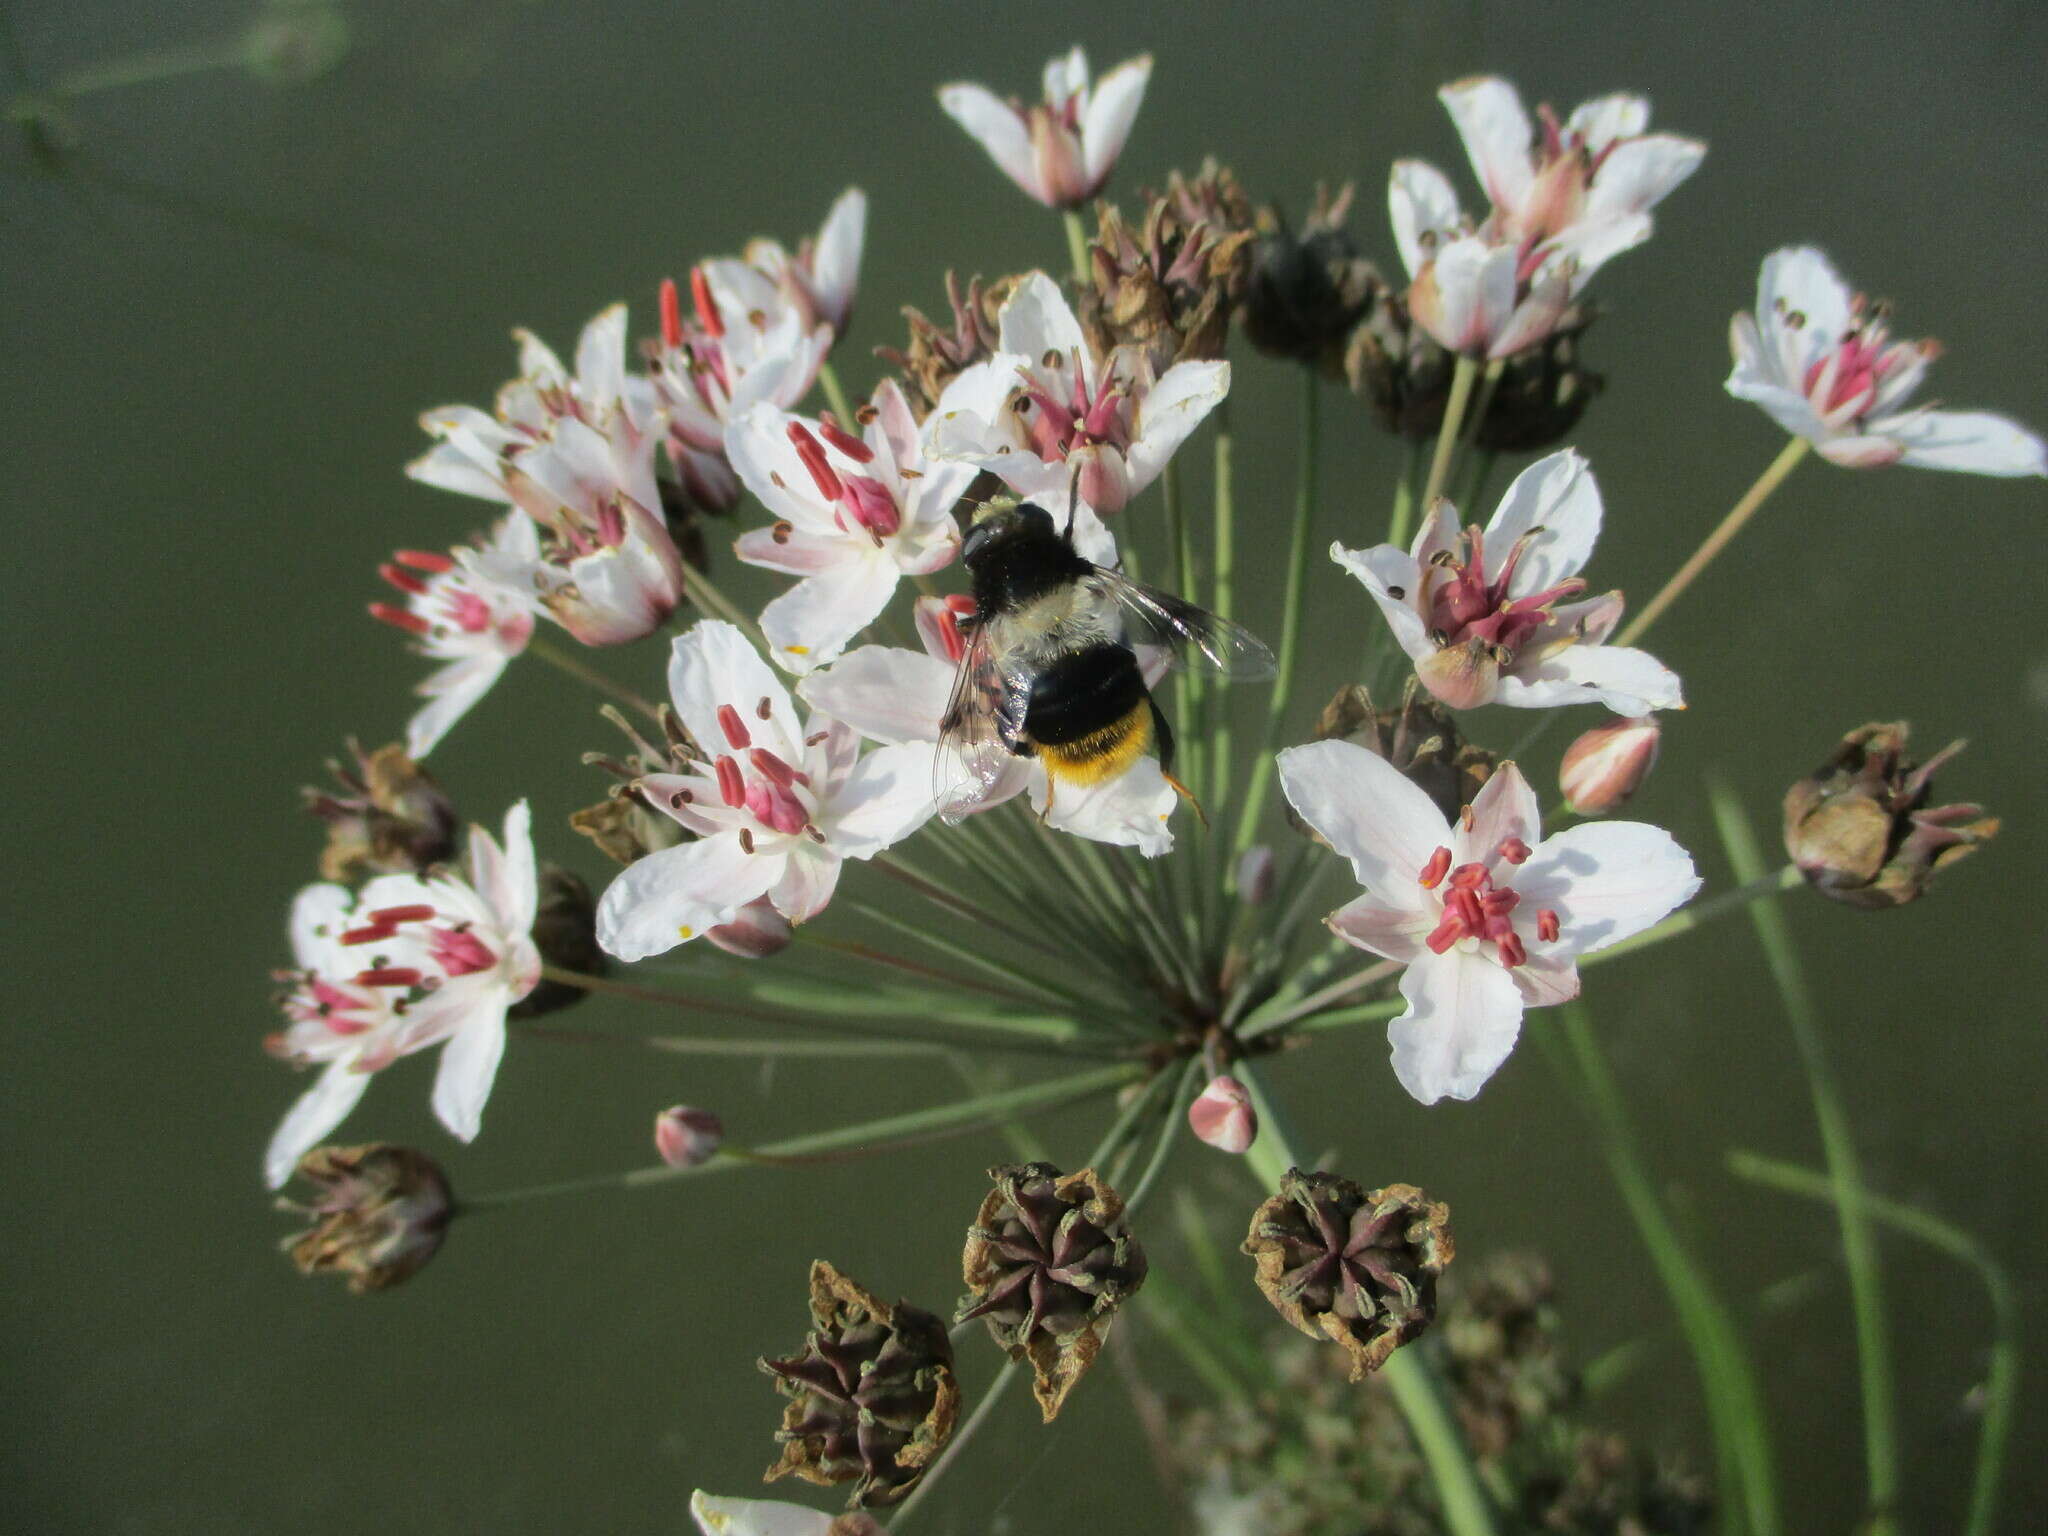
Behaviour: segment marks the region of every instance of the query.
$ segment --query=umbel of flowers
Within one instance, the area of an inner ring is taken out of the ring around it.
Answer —
[[[1108,1107],[1091,1143],[976,1174],[982,1155],[934,1154],[928,1198],[969,1220],[956,1328],[814,1261],[803,1345],[762,1363],[783,1403],[770,1473],[846,1489],[847,1513],[697,1493],[692,1518],[716,1536],[876,1536],[880,1509],[901,1529],[1027,1367],[1043,1419],[1069,1404],[1126,1311],[1168,1324],[1116,1333],[1115,1348],[1183,1347],[1199,1373],[1249,1371],[1243,1340],[1205,1338],[1161,1276],[1216,1223],[1181,1222],[1183,1244],[1156,1243],[1159,1190],[1199,1172],[1206,1203],[1235,1171],[1251,1216],[1240,1277],[1352,1375],[1384,1381],[1408,1425],[1411,1492],[1458,1536],[1491,1536],[1503,1500],[1544,1508],[1476,1420],[1450,1425],[1422,1351],[1452,1250],[1447,1206],[1412,1185],[1319,1170],[1290,1136],[1276,1053],[1308,1047],[1367,1096],[1388,1091],[1340,1031],[1383,1020],[1395,1083],[1424,1105],[1481,1093],[1541,1010],[1560,1010],[1590,1098],[1605,1079],[1579,1000],[1589,968],[1799,883],[1865,909],[1903,906],[1997,827],[1975,804],[1933,805],[1932,777],[1957,749],[1914,763],[1903,724],[1864,726],[1784,800],[1787,864],[1702,903],[1695,859],[1655,822],[1605,819],[1626,801],[1671,814],[1651,765],[1688,701],[1670,659],[1637,643],[1814,448],[1831,462],[2044,474],[2041,440],[2003,417],[1912,404],[1934,346],[1892,339],[1889,308],[1853,294],[1810,246],[1766,258],[1754,313],[1736,316],[1730,393],[1763,406],[1792,439],[1646,605],[1588,583],[1607,508],[1589,456],[1569,444],[1601,382],[1582,363],[1594,274],[1643,242],[1705,147],[1651,127],[1642,97],[1605,95],[1561,117],[1491,77],[1440,91],[1485,201],[1468,211],[1447,175],[1416,159],[1393,165],[1384,269],[1352,233],[1348,185],[1293,222],[1211,161],[1124,206],[1106,200],[1153,67],[1141,56],[1095,79],[1079,49],[1048,64],[1034,102],[952,84],[939,99],[1023,193],[1063,215],[1071,268],[945,279],[946,324],[913,310],[895,369],[850,394],[839,377],[870,212],[865,192],[843,193],[813,239],[693,260],[654,294],[654,334],[630,346],[626,305],[603,308],[566,362],[528,333],[492,406],[433,409],[411,478],[491,505],[480,532],[419,538],[385,562],[376,614],[435,664],[400,742],[352,756],[306,803],[328,827],[319,875],[292,900],[275,1056],[315,1072],[264,1153],[266,1182],[305,1181],[296,1262],[380,1290],[419,1273],[463,1213],[565,1189],[674,1184],[717,1170],[795,1169],[1020,1126],[1039,1110]],[[323,1145],[387,1066],[438,1047],[431,1106],[459,1142],[476,1139],[503,1053],[546,1049],[532,1017],[590,993],[666,1012],[685,1031],[650,1046],[788,1061],[790,1075],[845,1058],[946,1055],[972,1083],[961,1097],[864,1105],[844,1124],[821,1123],[835,1084],[809,1084],[797,1134],[664,1081],[620,1106],[646,1162],[581,1184],[465,1197],[418,1148]],[[604,800],[472,829],[457,865],[458,794],[419,764],[474,712],[512,661],[533,654],[594,695],[631,750],[594,750],[580,702],[557,734],[521,722],[520,760],[579,753],[609,776]],[[1305,458],[1289,523],[1238,506],[1226,398],[1274,368],[1294,371]],[[1318,507],[1322,396],[1343,378],[1410,449],[1385,523]],[[537,855],[567,824],[614,865],[601,892]],[[953,1351],[985,1331],[998,1374],[971,1405]],[[1319,714],[1304,677],[1341,656],[1347,675]],[[1485,492],[1501,452],[1538,453],[1491,503]],[[1834,1135],[1827,1177],[1853,1193],[1851,1151]],[[1211,467],[1208,506],[1194,506],[1193,444]],[[1871,1270],[1850,1265],[1859,1308],[1876,1307]],[[1552,758],[1546,728],[1568,717],[1578,736]],[[1270,1400],[1277,1381],[1234,1380],[1243,1402]],[[1863,1208],[1837,1202],[1854,1253]]]

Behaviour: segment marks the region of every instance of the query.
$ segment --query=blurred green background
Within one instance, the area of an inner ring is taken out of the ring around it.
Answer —
[[[299,1083],[260,1052],[285,908],[319,841],[295,796],[347,733],[394,738],[422,664],[362,612],[391,546],[445,544],[484,522],[486,509],[404,481],[423,407],[490,398],[523,323],[567,350],[584,318],[622,297],[649,331],[656,281],[761,232],[793,240],[852,182],[873,204],[860,311],[837,365],[862,390],[905,302],[940,309],[940,276],[1063,263],[1062,237],[935,108],[933,87],[959,77],[1029,92],[1047,55],[1081,40],[1099,69],[1146,49],[1158,66],[1114,194],[1219,153],[1256,197],[1302,211],[1316,179],[1360,181],[1359,234],[1392,267],[1381,198],[1390,160],[1420,154],[1470,184],[1435,86],[1487,70],[1563,107],[1613,88],[1647,92],[1658,126],[1709,140],[1705,169],[1659,210],[1657,238],[1601,274],[1588,357],[1610,386],[1578,434],[1610,509],[1594,577],[1645,597],[1781,446],[1777,427],[1722,393],[1726,326],[1774,245],[1819,241],[1855,281],[1899,301],[1901,331],[1947,342],[1931,392],[2048,425],[2038,300],[2048,14],[2036,5],[1132,5],[1090,15],[953,6],[386,3],[345,6],[353,46],[330,72],[290,86],[220,71],[89,95],[68,108],[74,155],[52,166],[19,129],[4,150],[6,455],[21,557],[8,603],[11,840],[5,1435],[0,1518],[13,1531],[677,1532],[692,1485],[749,1491],[777,1409],[752,1360],[801,1332],[803,1264],[824,1253],[879,1290],[946,1305],[993,1139],[808,1174],[741,1177],[501,1211],[461,1228],[430,1271],[398,1294],[361,1301],[291,1274],[256,1155]],[[2036,1289],[2048,1266],[2042,920],[2043,487],[1902,470],[1855,474],[1815,461],[1655,634],[1692,700],[1636,813],[1667,824],[1726,883],[1699,782],[1726,773],[1768,829],[1783,786],[1865,719],[1910,717],[1925,747],[1972,738],[1942,788],[2007,814],[2001,839],[1915,908],[1873,917],[1801,897],[1793,906],[1873,1184],[1976,1231]],[[1847,1530],[1862,1486],[1849,1312],[1824,1211],[1734,1184],[1719,1164],[1731,1144],[1818,1163],[1805,1087],[1749,928],[1742,922],[1597,972],[1590,997],[1659,1172],[1737,1307],[1783,1276],[1818,1269],[1816,1297],[1755,1324],[1794,1532]],[[1312,1142],[1365,1180],[1412,1179],[1454,1204],[1463,1252],[1537,1246],[1557,1265],[1573,1352],[1669,1333],[1669,1313],[1582,1124],[1538,1051],[1519,1051],[1476,1103],[1421,1110],[1398,1089],[1373,1027],[1333,1036],[1270,1073]],[[479,1143],[459,1149],[427,1117],[427,1061],[394,1067],[345,1134],[417,1142],[478,1193],[645,1161],[651,1112],[676,1099],[717,1107],[748,1141],[919,1103],[943,1076],[688,1062],[533,1042],[510,1052]],[[932,1501],[922,1531],[1166,1530],[1123,1395],[1104,1381],[1042,1431],[1019,1399]],[[1926,1251],[1887,1242],[1910,1529],[1948,1529],[1966,1482],[1988,1326],[1972,1279]],[[432,760],[472,817],[531,795],[549,855],[606,874],[559,820],[596,791],[576,755],[609,735],[559,677],[522,665]],[[56,4],[11,3],[13,98],[99,61],[234,34],[248,4]],[[1246,351],[1233,394],[1252,616],[1271,612],[1292,475],[1293,377]],[[1348,396],[1329,396],[1322,531],[1355,544],[1377,538],[1399,453]],[[1709,1464],[1699,1398],[1685,1355],[1671,1343],[1598,1411],[1646,1444]],[[1310,633],[1334,638],[1300,696],[1312,710],[1374,616],[1363,593],[1322,567]],[[2004,1508],[2019,1531],[2048,1496],[2039,1392],[2025,1408]],[[1180,1168],[1232,1227],[1249,1201],[1214,1154],[1183,1147]],[[1093,1127],[1078,1115],[1045,1131],[1078,1159]],[[658,645],[616,663],[652,689]],[[1477,730],[1503,746],[1524,723],[1497,710]]]

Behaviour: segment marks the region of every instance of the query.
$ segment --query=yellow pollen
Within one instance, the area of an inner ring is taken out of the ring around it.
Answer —
[[[695,929],[688,925],[683,925],[678,928],[679,937],[683,940],[688,940],[694,937]]]

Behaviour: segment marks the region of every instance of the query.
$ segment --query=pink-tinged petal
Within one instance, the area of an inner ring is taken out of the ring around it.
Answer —
[[[1569,957],[1541,953],[1540,944],[1538,952],[1530,954],[1527,960],[1509,972],[1526,1005],[1530,1007],[1553,1006],[1577,998],[1581,985],[1576,963]]]
[[[1349,742],[1329,740],[1287,749],[1277,755],[1281,784],[1291,806],[1343,857],[1349,860],[1360,884],[1391,905],[1423,909],[1426,895],[1417,879],[1437,848],[1450,843],[1451,831],[1431,797],[1378,755]]]
[[[1530,153],[1534,128],[1513,86],[1496,77],[1467,79],[1439,89],[1438,95],[1450,114],[1464,144],[1473,169],[1495,207],[1505,210],[1517,210],[1529,196],[1534,176]]]
[[[833,852],[848,858],[866,859],[902,840],[920,827],[936,810],[935,781],[935,747],[921,742],[879,747],[861,758],[826,807],[824,829]]]
[[[301,1157],[320,1143],[346,1118],[367,1088],[371,1075],[353,1070],[353,1056],[333,1061],[310,1088],[294,1103],[274,1133],[264,1155],[264,1173],[267,1186],[275,1190],[287,1182]]]
[[[1139,404],[1135,427],[1138,435],[1128,451],[1129,495],[1135,496],[1148,487],[1158,476],[1171,456],[1202,421],[1222,401],[1230,388],[1230,365],[1223,361],[1178,363],[1154,384]]]
[[[1695,140],[1657,133],[1616,145],[1602,162],[1587,195],[1582,217],[1589,222],[1647,212],[1697,170],[1706,152],[1706,145]]]
[[[863,559],[858,546],[839,533],[823,534],[801,529],[793,529],[779,537],[774,527],[747,530],[735,541],[733,547],[736,558],[746,564],[800,576],[815,575]]]
[[[732,919],[742,906],[765,893],[782,877],[786,857],[767,853],[747,854],[734,833],[707,838],[648,854],[623,870],[605,891],[597,910],[596,933],[601,948],[629,963],[658,954]]]
[[[1090,78],[1089,67],[1083,48],[1076,44],[1066,55],[1056,55],[1043,67],[1041,80],[1043,100],[1050,105],[1063,104],[1068,97],[1087,92]]]
[[[1555,331],[1578,288],[1590,273],[1583,268],[1562,264],[1550,266],[1539,275],[1525,297],[1511,305],[1506,322],[1490,328],[1492,338],[1485,349],[1490,360],[1509,359],[1543,342]]]
[[[1024,120],[1006,103],[978,84],[960,83],[942,87],[937,94],[941,108],[984,148],[996,164],[1022,191],[1042,202],[1046,201],[1039,187],[1031,141]]]
[[[1586,101],[1573,110],[1565,125],[1568,132],[1580,139],[1585,148],[1595,155],[1615,140],[1633,138],[1643,133],[1647,127],[1650,113],[1649,102],[1642,97],[1623,93],[1616,93]]]
[[[485,833],[474,832],[471,845],[472,883],[508,932],[523,933],[531,929],[537,910],[538,894],[537,862],[531,832],[531,814],[528,802],[522,799],[509,808],[504,819],[502,848]]]
[[[893,561],[883,558],[856,558],[807,578],[771,601],[760,614],[761,628],[778,664],[798,676],[837,659],[851,640],[879,616],[895,591],[899,572]]]
[[[506,1041],[503,990],[495,989],[497,996],[466,1018],[442,1049],[432,1093],[432,1106],[437,1116],[451,1133],[466,1142],[474,1139],[480,1129],[482,1113],[492,1088]]]
[[[431,700],[407,722],[406,754],[416,760],[423,759],[449,731],[496,683],[507,665],[506,657],[481,653],[455,660],[436,670],[416,686],[415,691]]]
[[[1483,356],[1514,315],[1516,285],[1514,248],[1492,245],[1472,236],[1446,242],[1411,289],[1412,316],[1448,351]]]
[[[756,744],[791,762],[800,760],[802,736],[785,687],[739,629],[724,621],[704,620],[674,642],[669,669],[670,694],[687,731],[708,752],[724,739],[717,712],[722,704],[737,709]]]
[[[890,745],[936,742],[954,681],[954,668],[943,660],[898,648],[868,646],[855,650],[829,668],[801,679],[796,692],[812,707],[843,722],[868,739]]]
[[[1766,257],[1760,273],[1757,307],[1757,321],[1767,332],[1783,325],[1783,315],[1796,314],[1805,317],[1801,331],[1802,361],[1833,345],[1846,329],[1851,317],[1851,291],[1824,254],[1813,247],[1785,247]]]
[[[1090,99],[1080,125],[1086,182],[1092,191],[1099,190],[1114,167],[1127,140],[1144,95],[1152,68],[1152,57],[1145,55],[1124,62],[1101,78]]]
[[[1332,559],[1366,586],[1404,652],[1414,661],[1425,661],[1436,649],[1427,632],[1427,625],[1415,605],[1420,588],[1420,569],[1415,559],[1389,544],[1361,550],[1347,550],[1335,542],[1329,551]]]
[[[1647,241],[1655,229],[1651,217],[1642,213],[1622,213],[1600,218],[1583,218],[1556,236],[1548,245],[1537,272],[1564,278],[1566,298],[1575,298],[1608,260]]]
[[[1818,453],[1827,460],[1842,467],[1853,468],[1881,467],[1900,462],[1905,451],[1893,437],[1869,434],[1845,436],[1828,436],[1824,428],[1810,435]]]
[[[1731,396],[1757,404],[1790,435],[1814,441],[1825,454],[1829,430],[1814,411],[1805,394],[1777,382],[1772,377],[1739,361],[1723,386]],[[1897,457],[1895,446],[1889,457],[1878,462],[1889,462]]]
[[[1602,525],[1603,507],[1597,483],[1585,459],[1569,448],[1539,460],[1521,472],[1507,490],[1485,531],[1485,567],[1488,581],[1496,580],[1518,542],[1526,535],[1536,534],[1517,559],[1508,590],[1511,597],[1523,597],[1547,591],[1582,570],[1590,557]]]
[[[1513,840],[1533,849],[1540,840],[1540,812],[1536,794],[1515,763],[1502,764],[1470,803],[1471,828],[1458,825],[1452,843],[1453,865],[1476,861],[1496,867],[1496,879],[1513,884],[1515,865],[1500,853],[1503,844]]]
[[[836,889],[843,862],[839,853],[814,845],[794,847],[788,855],[782,876],[769,890],[768,897],[773,909],[793,924],[801,924],[825,909]]]
[[[605,409],[624,395],[626,383],[625,358],[627,323],[627,305],[616,302],[602,311],[586,325],[579,338],[576,359],[578,391],[587,403]]]
[[[463,445],[453,442],[442,442],[405,466],[407,476],[421,483],[460,494],[503,502],[510,500],[495,467],[495,455],[483,464]]]
[[[707,774],[645,774],[635,782],[644,799],[689,831],[699,836],[711,836],[740,824],[745,813],[725,807],[720,798],[716,779]]]
[[[1634,822],[1598,822],[1571,827],[1544,841],[1513,879],[1524,909],[1554,908],[1560,919],[1560,938],[1550,953],[1570,956],[1598,950],[1648,928],[1693,897],[1701,883],[1689,854],[1662,829]]]
[[[857,291],[867,218],[867,200],[861,188],[850,188],[835,201],[820,231],[813,261],[811,282],[814,298],[823,317],[838,331],[843,331],[849,318]]]
[[[1900,462],[1911,466],[1961,471],[2000,477],[2040,476],[2048,473],[2048,449],[2041,438],[2015,422],[1995,413],[1928,410],[1870,424],[1870,431],[1888,436],[1904,449]]]
[[[1388,192],[1389,212],[1398,249],[1409,276],[1415,278],[1432,255],[1435,241],[1426,242],[1423,237],[1457,229],[1463,217],[1456,194],[1448,178],[1433,165],[1417,160],[1399,160],[1392,167]]]
[[[1598,702],[1616,713],[1629,716],[1685,707],[1680,678],[1648,653],[1634,648],[1592,644],[1571,644],[1543,656],[1536,650],[1524,652],[1501,678],[1496,702],[1513,707],[1550,707]]]
[[[999,345],[1001,353],[1014,354],[1034,364],[1049,353],[1068,360],[1063,367],[1071,368],[1071,357],[1078,351],[1084,361],[1091,356],[1080,325],[1056,283],[1043,272],[1035,271],[1024,277],[999,314]]]
[[[1433,916],[1411,907],[1390,906],[1371,894],[1362,895],[1336,910],[1325,920],[1331,929],[1352,944],[1405,965],[1428,954],[1424,941],[1434,926]]]
[[[1394,1073],[1405,1088],[1422,1104],[1432,1104],[1445,1097],[1472,1099],[1513,1049],[1525,1003],[1509,972],[1491,959],[1454,949],[1442,955],[1427,954],[1408,966],[1399,985],[1408,1009],[1388,1026]]]
[[[1060,784],[1052,793],[1052,807],[1046,822],[1052,829],[1106,844],[1135,847],[1144,857],[1160,857],[1172,848],[1173,838],[1169,823],[1179,797],[1166,781],[1156,760],[1146,756],[1118,777],[1091,785]],[[1030,766],[1029,791],[1032,805],[1044,813],[1048,781],[1041,765]]]
[[[793,1503],[712,1496],[698,1489],[692,1496],[689,1510],[703,1536],[830,1536],[834,1517]]]

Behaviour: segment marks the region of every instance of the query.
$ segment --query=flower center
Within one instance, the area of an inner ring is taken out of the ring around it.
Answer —
[[[1450,649],[1475,640],[1503,655],[1504,665],[1533,634],[1550,622],[1553,604],[1585,591],[1585,582],[1573,577],[1545,590],[1519,598],[1509,597],[1510,582],[1522,555],[1543,530],[1535,528],[1518,539],[1491,583],[1485,577],[1483,531],[1475,525],[1462,532],[1463,559],[1453,550],[1443,550],[1429,558],[1423,574],[1424,587],[1420,605],[1437,645]]]
[[[901,528],[901,515],[892,494],[882,482],[864,474],[836,472],[829,461],[824,447],[803,423],[792,420],[786,429],[789,438],[823,499],[837,506],[834,522],[843,531],[850,532],[847,517],[869,534],[878,549]],[[824,437],[845,456],[862,464],[873,460],[873,451],[828,420],[820,424]]]
[[[1515,930],[1512,915],[1522,900],[1518,891],[1496,882],[1493,871],[1485,862],[1469,862],[1453,866],[1451,849],[1440,845],[1416,876],[1423,889],[1442,894],[1441,920],[1424,942],[1432,952],[1442,955],[1467,939],[1494,946],[1500,964],[1509,970],[1528,961],[1524,940]],[[1517,866],[1527,861],[1533,851],[1521,838],[1509,837],[1498,846],[1497,856],[1508,865]],[[1557,912],[1546,907],[1537,912],[1537,938],[1555,942],[1561,929]]]
[[[1064,399],[1043,373],[1028,373],[1013,408],[1027,418],[1026,432],[1034,451],[1047,463],[1062,461],[1078,449],[1100,445],[1127,452],[1132,440],[1132,406],[1128,387],[1106,368],[1101,379],[1091,384],[1081,353],[1077,349],[1068,360],[1051,353],[1043,360],[1046,373],[1072,366],[1072,383]]]
[[[794,835],[811,828],[811,809],[797,787],[809,788],[809,777],[769,750],[752,746],[750,733],[739,711],[730,704],[720,706],[717,715],[721,732],[733,752],[719,755],[713,765],[723,803],[731,809],[745,808],[761,826],[778,833]],[[743,828],[740,841],[749,853],[753,851],[752,834]]]

